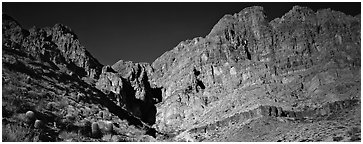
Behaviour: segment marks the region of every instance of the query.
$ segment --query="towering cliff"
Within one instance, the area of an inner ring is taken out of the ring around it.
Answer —
[[[181,130],[216,122],[239,113],[255,109],[262,105],[278,106],[284,110],[297,111],[318,108],[327,103],[349,99],[360,99],[360,16],[353,17],[328,9],[315,12],[308,8],[296,6],[285,15],[270,22],[267,21],[262,7],[252,7],[246,8],[234,15],[225,15],[213,28],[205,38],[198,38],[182,42],[172,50],[165,53],[151,64],[155,71],[152,75],[150,81],[163,88],[163,96],[162,103],[157,106],[157,127],[163,131],[170,131]]]

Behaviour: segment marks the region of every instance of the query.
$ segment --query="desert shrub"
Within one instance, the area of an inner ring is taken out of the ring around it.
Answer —
[[[71,113],[68,113],[65,117],[66,119],[72,123],[76,120],[76,118],[75,114]]]
[[[49,102],[46,107],[48,110],[53,111],[57,109],[58,105],[57,103],[53,102]]]
[[[148,135],[143,135],[139,137],[138,142],[156,142],[155,138],[152,137]],[[189,138],[182,138],[184,139],[179,139],[183,142],[191,142],[191,141],[187,139]]]
[[[61,98],[63,99],[59,100],[59,105],[58,103],[59,109],[66,109],[68,107],[69,103],[67,99],[65,98]]]
[[[333,141],[340,141],[344,139],[343,137],[339,136],[337,137],[333,137]]]
[[[15,112],[17,108],[17,106],[9,104],[8,102],[4,101],[1,103],[3,104],[2,107],[2,111],[3,117],[8,117],[12,116]]]
[[[75,125],[74,126],[75,121],[72,121],[66,118],[62,118],[64,119],[61,119],[58,126],[59,126],[59,128],[64,130],[71,131],[78,131],[79,127]]]
[[[45,109],[46,111],[47,103],[45,100],[41,99],[42,100],[38,100],[38,101],[34,107],[34,111],[42,113],[42,111],[43,113]]]
[[[30,109],[31,109],[31,106],[28,104],[32,104],[31,103],[28,98],[25,97],[23,93],[25,93],[25,92],[17,87],[16,87],[13,85],[6,85],[8,86],[3,86],[2,96],[3,112],[5,109],[5,116],[9,116],[15,113],[23,113]]]
[[[90,137],[91,135],[92,127],[91,129],[92,123],[90,121],[86,120],[83,122],[83,126],[80,128],[79,133],[85,136]]]
[[[111,137],[111,141],[114,142],[120,142],[121,140],[120,136],[116,135],[114,135]]]
[[[110,134],[105,134],[107,135],[103,135],[102,138],[103,141],[110,142],[112,141],[112,135]]]
[[[111,114],[107,112],[104,112],[103,117],[104,120],[110,120],[111,118]]]
[[[3,123],[2,136],[2,141],[5,142],[28,142],[33,141],[33,139],[35,136],[35,132],[30,128],[23,127],[19,124],[8,124],[4,125]]]
[[[66,131],[63,131],[59,133],[59,138],[63,141],[79,141],[81,137],[78,133]]]
[[[114,142],[128,142],[132,140],[129,140],[127,136],[113,135],[112,134],[111,141]]]

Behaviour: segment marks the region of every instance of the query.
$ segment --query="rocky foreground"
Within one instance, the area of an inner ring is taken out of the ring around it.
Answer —
[[[27,30],[9,16],[3,14],[3,88],[3,141],[360,141],[360,24],[360,15],[352,16],[328,9],[315,12],[309,8],[296,6],[283,16],[268,22],[262,7],[249,7],[233,15],[226,15],[217,23],[206,37],[200,37],[182,42],[170,51],[166,52],[152,63],[138,63],[121,60],[111,66],[102,66],[80,43],[76,35],[66,26],[58,24],[50,28],[34,28]],[[28,114],[33,111],[34,116]]]

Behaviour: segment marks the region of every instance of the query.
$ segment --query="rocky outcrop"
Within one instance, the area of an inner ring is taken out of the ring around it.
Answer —
[[[15,20],[8,16],[4,14],[3,17],[3,29],[4,33],[3,37],[4,43],[4,49],[15,51],[19,53],[23,53],[34,59],[39,61],[48,62],[52,65],[57,67],[65,71],[70,74],[71,73],[76,74],[80,77],[89,77],[95,79],[97,79],[101,72],[102,65],[81,45],[77,37],[70,28],[61,24],[57,24],[51,28],[49,27],[39,29],[34,27],[29,30],[22,29],[21,25],[18,24]]]
[[[155,119],[156,109],[155,104],[161,102],[161,88],[156,87],[149,83],[148,76],[152,71],[151,66],[145,63],[135,63],[121,60],[112,66],[105,66],[95,87],[101,90],[114,96],[114,102],[131,112],[132,114],[141,119],[145,122],[149,124],[155,124]]]
[[[102,65],[98,62],[98,60],[93,57],[80,43],[77,37],[72,31],[70,28],[61,24],[56,24],[56,25],[52,27],[53,28],[47,30],[47,37],[51,36],[52,40],[57,46],[57,47],[62,53],[63,57],[65,57],[67,62],[70,63],[74,63],[76,66],[84,69],[86,73],[86,76],[97,79],[101,72]]]
[[[262,7],[249,7],[234,15],[226,15],[215,25],[210,33],[204,38],[198,38],[181,42],[172,50],[165,53],[151,64],[155,72],[150,74],[150,81],[159,87],[163,87],[162,102],[157,105],[156,127],[162,131],[171,131],[186,129],[204,123],[212,123],[226,118],[242,111],[254,109],[260,105],[276,105],[286,110],[295,111],[320,107],[323,103],[347,99],[359,99],[360,83],[360,17],[354,17],[328,9],[315,12],[308,8],[296,6],[283,16],[270,22],[267,21]],[[273,109],[273,115],[278,115],[279,110]]]
[[[325,104],[322,107],[311,110],[295,111],[285,111],[280,108],[282,107],[269,106],[265,105],[249,111],[241,112],[217,122],[194,128],[184,132],[196,139],[193,141],[200,141],[204,139],[203,135],[206,135],[220,131],[221,128],[239,124],[245,124],[255,119],[262,117],[276,117],[287,118],[289,119],[303,121],[307,119],[312,120],[317,119],[320,117],[331,115],[337,113],[342,110],[355,106],[360,101],[356,100],[345,100],[341,101],[337,101]]]

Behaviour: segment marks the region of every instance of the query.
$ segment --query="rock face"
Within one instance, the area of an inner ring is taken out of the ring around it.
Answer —
[[[285,115],[289,117],[296,117],[294,111],[319,108],[328,103],[348,99],[359,99],[360,83],[360,18],[349,16],[339,12],[328,10],[322,10],[315,12],[310,9],[296,6],[281,18],[267,22],[262,7],[251,7],[243,10],[237,14],[224,16],[204,39],[200,37],[182,42],[172,50],[165,53],[151,64],[120,61],[110,67],[105,68],[97,84],[98,88],[115,93],[117,103],[150,124],[154,125],[155,121],[150,119],[156,118],[155,128],[160,131],[168,133],[217,122],[245,111],[255,110],[266,105],[268,115],[273,116]],[[256,113],[265,113],[263,110]],[[108,68],[111,72],[106,72]],[[149,117],[152,112],[152,118]]]
[[[155,72],[150,74],[150,81],[159,87],[163,87],[162,103],[157,106],[156,127],[161,131],[171,132],[177,130],[189,129],[198,125],[215,122],[244,111],[254,109],[261,105],[267,105],[280,107],[284,110],[297,111],[304,109],[317,108],[329,102],[347,99],[359,99],[360,85],[360,18],[346,15],[340,12],[329,10],[322,10],[315,12],[308,8],[296,6],[285,15],[270,22],[266,21],[262,7],[249,7],[234,15],[225,15],[205,38],[198,38],[182,42],[172,50],[165,53],[151,64]],[[273,115],[277,115],[279,111],[273,110]]]
[[[114,102],[120,106],[126,109],[136,116],[140,118],[145,122],[149,124],[155,124],[155,119],[156,109],[155,104],[161,101],[161,88],[156,87],[149,83],[148,74],[152,73],[152,69],[150,65],[145,63],[136,63],[125,61],[120,60],[119,62],[115,63],[112,67],[108,66],[104,67],[100,78],[96,84],[96,88],[100,89],[106,93],[110,93],[114,95]]]
[[[68,71],[68,73],[74,73],[81,77],[89,77],[97,80],[101,72],[102,65],[81,45],[77,37],[70,28],[61,24],[57,24],[50,28],[48,27],[39,29],[34,27],[29,30],[22,29],[20,25],[13,19],[7,15],[3,15],[3,29],[4,33],[3,37],[4,43],[4,48],[12,49],[15,51],[22,52],[27,55],[39,61],[48,62],[52,65],[64,70]]]

